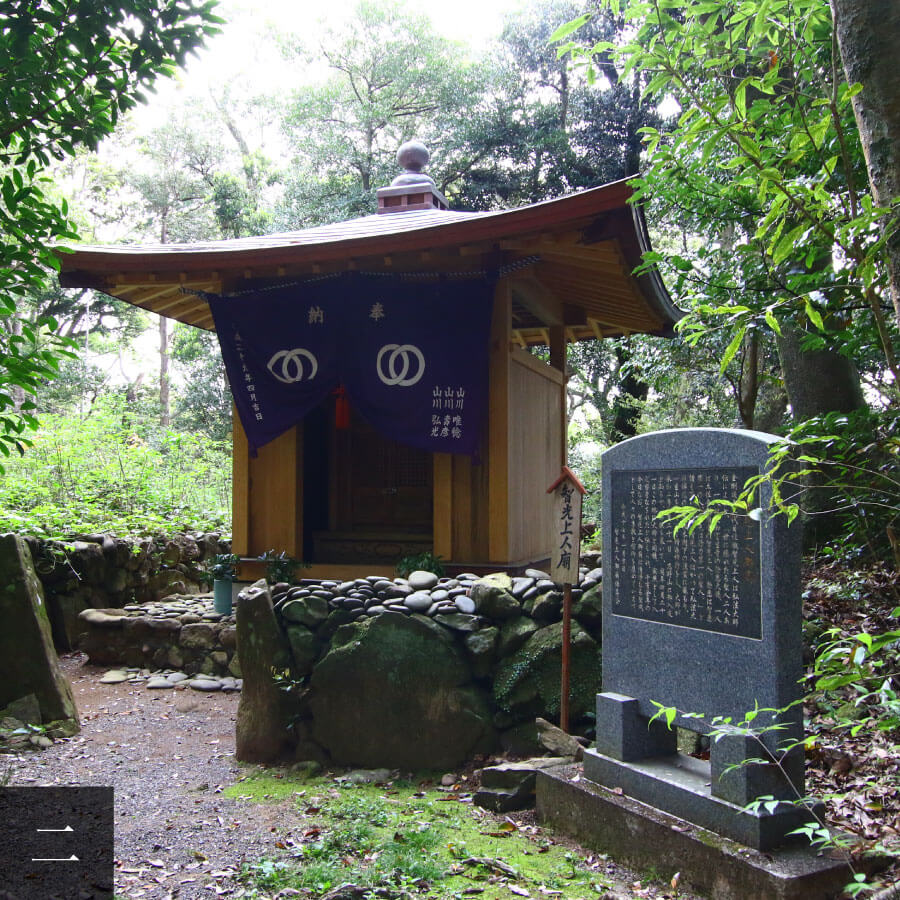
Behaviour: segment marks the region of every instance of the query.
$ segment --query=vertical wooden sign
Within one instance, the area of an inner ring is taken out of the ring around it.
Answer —
[[[585,490],[576,476],[567,466],[563,466],[560,476],[546,491],[553,495],[554,506],[551,567],[550,577],[559,584],[577,584],[578,579],[580,552],[581,504]]]
[[[560,707],[560,729],[568,732],[569,718],[569,655],[571,639],[571,585],[578,582],[580,555],[581,506],[585,490],[579,480],[567,466],[563,466],[560,476],[546,491],[553,494],[554,509],[552,543],[551,569],[550,574],[554,581],[563,585],[562,660]]]

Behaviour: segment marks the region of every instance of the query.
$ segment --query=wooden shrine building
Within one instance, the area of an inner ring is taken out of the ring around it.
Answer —
[[[239,418],[233,421],[233,549],[241,556],[254,557],[272,548],[312,563],[311,577],[390,573],[401,556],[431,549],[455,570],[515,568],[548,560],[552,512],[545,490],[559,473],[565,453],[565,343],[640,333],[668,336],[680,315],[656,273],[632,274],[649,244],[642,211],[628,202],[632,190],[624,181],[508,211],[471,213],[452,211],[423,170],[428,151],[412,141],[397,155],[408,171],[378,193],[378,214],[290,233],[202,243],[149,246],[83,246],[61,256],[63,286],[92,288],[145,309],[200,328],[215,329],[210,306],[202,294],[234,295],[249,288],[296,284],[299,293],[304,280],[341,272],[401,273],[422,278],[475,276],[498,271],[490,329],[488,411],[477,456],[425,452],[381,436],[354,412],[347,428],[334,428],[335,402],[331,398],[252,456]],[[549,363],[527,352],[534,345],[549,346]]]

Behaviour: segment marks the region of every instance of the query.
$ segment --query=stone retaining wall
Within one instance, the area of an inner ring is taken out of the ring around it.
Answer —
[[[412,573],[408,579],[371,578],[273,586],[270,594],[281,643],[260,666],[260,677],[273,670],[282,672],[282,685],[293,701],[284,705],[284,729],[292,734],[294,756],[350,765],[402,767],[407,769],[448,767],[499,747],[524,754],[536,750],[536,716],[559,720],[562,594],[543,572],[528,570],[522,577],[462,575],[441,579],[427,572]],[[592,729],[594,698],[601,682],[600,638],[601,604],[600,570],[582,567],[580,583],[573,591],[570,708],[573,728],[585,734]],[[243,598],[238,598],[238,643],[255,640],[249,625],[241,622]],[[241,703],[253,703],[245,691]]]
[[[26,537],[37,574],[41,581],[56,647],[60,650],[76,649],[80,635],[88,630],[78,614],[86,609],[120,609],[130,604],[141,604],[175,594],[191,594],[200,590],[203,563],[215,554],[230,551],[230,545],[217,533],[191,534],[126,540],[103,534],[83,535],[74,540],[62,541]]]
[[[162,600],[139,605],[130,604],[122,609],[85,609],[78,616],[85,630],[79,637],[79,648],[87,652],[91,664],[123,666],[155,670],[175,670],[190,675],[241,676],[236,653],[236,639],[234,616],[225,616],[215,613],[211,596],[175,594]]]

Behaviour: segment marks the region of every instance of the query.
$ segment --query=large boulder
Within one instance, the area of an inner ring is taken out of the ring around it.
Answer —
[[[23,539],[15,534],[0,535],[0,620],[3,624],[0,630],[0,709],[30,694],[36,697],[43,723],[65,719],[77,726],[78,716],[70,685],[62,673],[52,639],[51,628],[40,582],[33,567],[31,555]]]
[[[494,698],[499,708],[519,719],[539,716],[558,720],[560,707],[562,623],[558,622],[536,631],[518,651],[501,662],[494,677]],[[601,661],[600,646],[574,621],[571,629],[569,714],[574,720],[593,710],[596,694],[601,685]]]
[[[314,719],[313,738],[326,749],[334,761],[344,765],[417,769],[450,768],[494,747],[496,742],[487,694],[471,682],[471,672],[461,652],[444,630],[425,616],[382,615],[340,628],[329,651],[314,667],[310,683],[310,705]]]

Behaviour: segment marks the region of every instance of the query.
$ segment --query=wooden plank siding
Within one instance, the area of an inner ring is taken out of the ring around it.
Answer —
[[[247,456],[246,461],[249,526],[245,545],[234,544],[234,552],[247,556],[257,556],[270,549],[285,551],[291,556],[303,558],[303,491],[302,480],[303,428],[300,424],[259,449],[256,458]],[[235,489],[240,484],[240,474],[237,470],[238,453],[235,453]],[[236,491],[234,505],[237,513],[237,495]],[[234,441],[237,447],[237,428]]]
[[[559,370],[540,362],[517,348],[510,358],[509,395],[510,426],[509,435],[509,560],[537,562],[548,558],[550,553],[549,540],[552,524],[552,507],[545,490],[558,475],[563,463],[565,406],[563,398],[564,378]]]
[[[454,459],[453,454],[443,453],[434,453],[432,457],[433,463],[433,539],[434,553],[446,561],[454,558],[456,547],[453,539],[454,509],[454,486],[453,481]]]

